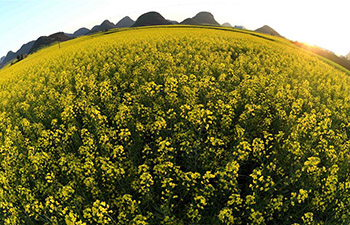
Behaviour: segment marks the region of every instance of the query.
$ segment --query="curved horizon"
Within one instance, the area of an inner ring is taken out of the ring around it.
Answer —
[[[350,52],[350,32],[346,30],[345,24],[349,2],[339,0],[331,1],[317,1],[313,0],[307,2],[299,0],[282,3],[276,0],[270,0],[262,2],[257,0],[239,1],[218,1],[214,3],[210,1],[194,1],[188,2],[181,0],[170,4],[157,0],[145,2],[136,2],[137,4],[120,3],[112,0],[105,0],[101,1],[93,0],[81,1],[54,0],[47,2],[36,0],[20,0],[16,1],[0,0],[0,26],[3,32],[0,38],[0,57],[5,56],[10,51],[16,52],[23,45],[42,36],[47,36],[54,33],[61,32],[72,33],[80,28],[85,27],[89,29],[107,19],[115,24],[126,15],[135,21],[141,14],[151,11],[157,11],[167,19],[181,22],[187,18],[195,16],[198,12],[203,11],[211,12],[220,25],[227,22],[233,26],[238,25],[243,26],[250,30],[254,30],[265,25],[270,26],[283,36],[291,40],[318,46],[340,55],[345,55]]]

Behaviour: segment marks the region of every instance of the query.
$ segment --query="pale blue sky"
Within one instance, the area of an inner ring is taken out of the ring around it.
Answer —
[[[186,18],[194,16],[199,11],[211,11],[219,23],[229,22],[233,25],[242,25],[253,30],[266,24],[272,27],[282,35],[290,39],[317,45],[343,55],[350,51],[350,31],[349,27],[350,1],[346,0],[266,0],[196,0],[192,1],[178,0],[167,1],[163,0],[124,1],[108,0],[0,0],[0,57],[7,54],[9,50],[16,51],[24,44],[43,35],[49,35],[58,31],[73,32],[82,26],[90,29],[95,25],[107,19],[114,23],[118,22],[121,18],[127,15],[136,20],[140,14],[150,11],[159,11],[165,18],[180,21]]]

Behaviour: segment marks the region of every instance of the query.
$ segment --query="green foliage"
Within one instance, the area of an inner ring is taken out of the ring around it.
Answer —
[[[308,224],[348,224],[350,216],[350,157],[348,136],[350,132],[349,76],[313,56],[282,43],[264,39],[248,34],[210,29],[178,28],[135,29],[106,35],[86,37],[63,43],[60,50],[55,46],[42,50],[13,66],[0,71],[0,220],[2,224]]]

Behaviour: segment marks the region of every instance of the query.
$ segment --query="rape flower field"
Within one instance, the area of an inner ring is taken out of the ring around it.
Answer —
[[[171,27],[128,29],[105,34],[83,37],[44,49],[20,62],[0,71],[0,224],[295,224],[350,224],[350,81],[349,74],[314,55],[301,50],[281,39],[235,30],[198,27]]]

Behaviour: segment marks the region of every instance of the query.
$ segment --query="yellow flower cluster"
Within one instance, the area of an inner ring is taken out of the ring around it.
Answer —
[[[262,224],[350,224],[350,218],[350,79],[349,74],[325,60],[299,49],[287,41],[248,31],[214,27],[171,26],[165,27],[122,29],[117,32],[87,36],[44,49],[14,65],[0,71],[0,224]]]

